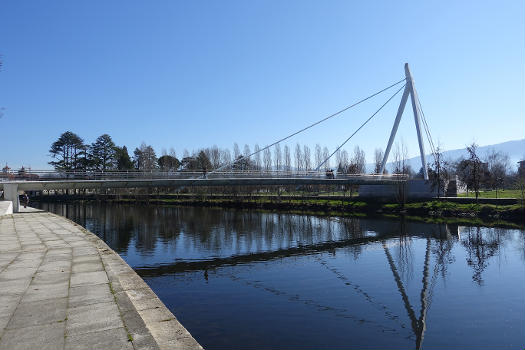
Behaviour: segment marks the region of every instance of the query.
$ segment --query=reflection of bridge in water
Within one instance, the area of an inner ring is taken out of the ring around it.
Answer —
[[[394,230],[374,232],[371,227],[366,228],[369,235],[334,241],[302,245],[269,251],[252,253],[200,260],[176,261],[170,264],[163,264],[159,266],[146,266],[136,268],[137,273],[143,277],[151,277],[164,276],[169,274],[201,271],[207,276],[209,270],[232,266],[247,264],[303,255],[315,255],[325,252],[333,252],[335,249],[363,245],[370,243],[381,243],[387,261],[409,319],[412,332],[415,337],[416,349],[421,349],[426,329],[426,319],[432,300],[432,292],[439,267],[436,263],[430,282],[430,271],[431,241],[432,237],[442,240],[457,239],[458,227],[444,224],[435,226],[435,231],[428,232],[428,224],[426,233],[421,232],[405,236],[395,229]],[[420,311],[418,316],[405,288],[403,281],[390,250],[387,240],[403,237],[407,238],[416,237],[426,240],[425,253],[422,275],[422,285],[420,293]],[[357,293],[363,297],[373,306],[384,313],[390,320],[399,322],[398,317],[393,314],[386,305],[374,299],[371,293],[358,286],[336,269],[328,265],[324,260],[317,258],[318,262],[334,273],[348,285],[353,286]],[[241,281],[248,285],[268,291],[277,295],[286,296],[290,293],[266,286],[260,281],[245,281],[241,278],[232,276],[232,280]],[[326,305],[322,305],[311,299],[303,299],[297,295],[289,300],[302,301],[308,301],[308,304],[316,305],[327,310],[338,310]],[[349,315],[351,319],[359,320],[389,331],[394,330],[375,322]],[[401,223],[401,229],[407,229],[405,223]],[[380,225],[382,230],[387,226]]]

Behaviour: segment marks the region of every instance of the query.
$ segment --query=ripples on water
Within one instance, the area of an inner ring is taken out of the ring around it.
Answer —
[[[393,348],[496,347],[523,348],[525,341],[525,239],[524,230],[415,223],[402,220],[339,218],[202,208],[91,204],[44,204],[43,208],[74,220],[102,238],[137,271],[198,341],[207,349],[284,348]]]

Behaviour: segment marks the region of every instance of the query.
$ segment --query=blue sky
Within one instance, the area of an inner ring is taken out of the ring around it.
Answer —
[[[90,142],[103,133],[109,133],[117,144],[127,146],[131,151],[143,141],[157,149],[173,147],[180,156],[185,148],[191,150],[207,146],[232,147],[233,142],[265,145],[403,78],[403,64],[409,61],[418,92],[434,138],[445,149],[460,148],[474,141],[483,145],[524,138],[524,1],[259,1],[5,1],[0,3],[0,53],[3,65],[0,71],[0,106],[5,110],[0,122],[0,162],[15,167],[47,168],[49,146],[63,131],[71,130]],[[388,92],[290,141],[314,145],[319,143],[333,149],[347,137],[390,96]],[[356,144],[363,147],[370,162],[375,147],[385,148],[399,100],[399,96],[346,145],[350,152]],[[412,111],[405,112],[397,137],[406,143],[411,156],[418,153]]]

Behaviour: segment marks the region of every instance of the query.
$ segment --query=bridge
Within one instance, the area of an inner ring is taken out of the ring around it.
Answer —
[[[386,175],[384,172],[395,136],[410,94],[416,129],[424,178],[428,180],[422,129],[422,125],[435,158],[435,150],[430,133],[414,84],[408,64],[405,64],[405,77],[398,81],[324,118],[278,140],[244,157],[249,158],[326,121],[388,90],[401,85],[388,99],[326,158],[311,171],[254,170],[240,171],[235,169],[237,163],[243,161],[243,156],[208,172],[189,172],[185,171],[165,172],[154,171],[148,172],[130,172],[120,171],[98,172],[85,171],[79,172],[41,171],[26,172],[22,174],[3,174],[4,178],[0,180],[0,187],[3,191],[5,200],[12,201],[14,213],[19,209],[18,191],[32,191],[74,189],[91,189],[161,187],[181,188],[192,187],[243,186],[290,186],[313,185],[394,185],[407,181],[406,175]],[[378,174],[335,174],[325,171],[322,167],[392,100],[402,89],[403,92],[395,120]]]

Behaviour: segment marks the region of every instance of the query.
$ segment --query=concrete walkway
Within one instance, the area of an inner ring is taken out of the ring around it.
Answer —
[[[93,234],[63,217],[27,208],[23,213],[0,216],[0,349],[173,349],[203,349],[199,345],[145,283],[118,255]]]

